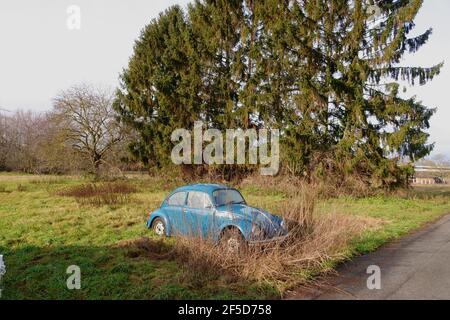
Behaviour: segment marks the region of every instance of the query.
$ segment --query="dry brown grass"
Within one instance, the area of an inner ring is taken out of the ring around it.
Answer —
[[[126,204],[130,202],[130,194],[135,193],[137,188],[125,182],[117,182],[111,183],[92,184],[85,184],[69,188],[59,192],[57,195],[69,197],[73,197],[82,205],[88,205],[98,207],[104,205],[115,205]]]
[[[369,196],[382,191],[372,189],[364,182],[362,178],[355,175],[342,176],[338,177],[330,175],[323,179],[312,178],[308,180],[304,178],[290,175],[281,175],[274,177],[269,177],[258,175],[252,175],[244,179],[240,184],[241,187],[258,185],[263,187],[266,190],[275,192],[281,190],[286,194],[293,197],[299,194],[299,191],[303,191],[306,185],[314,189],[317,197],[324,198],[337,197],[343,195],[357,197],[357,198]]]
[[[39,176],[39,178],[35,178],[29,181],[31,184],[38,185],[48,185],[64,183],[68,180],[64,177],[50,176]]]

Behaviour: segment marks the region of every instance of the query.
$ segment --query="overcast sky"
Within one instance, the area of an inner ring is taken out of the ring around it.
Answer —
[[[13,111],[18,109],[42,111],[51,109],[51,100],[60,90],[82,81],[101,85],[114,86],[118,85],[118,75],[126,65],[132,53],[134,41],[140,34],[140,30],[162,11],[174,3],[186,6],[188,0],[59,0],[0,0],[0,108]],[[407,94],[415,95],[427,105],[437,107],[438,111],[432,120],[431,141],[436,143],[434,154],[444,153],[450,156],[450,126],[447,122],[450,117],[450,108],[447,97],[450,92],[450,6],[450,0],[427,0],[424,5],[416,21],[417,25],[416,34],[433,26],[434,33],[429,43],[423,47],[418,53],[406,58],[405,63],[426,66],[446,61],[442,74],[432,82],[423,87],[409,88]],[[69,30],[67,23],[68,16],[67,7],[75,5],[81,9],[81,30]]]

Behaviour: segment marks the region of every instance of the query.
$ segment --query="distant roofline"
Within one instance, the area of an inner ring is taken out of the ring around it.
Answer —
[[[446,167],[428,166],[414,166],[415,170],[418,171],[425,171],[427,172],[440,170],[438,171],[450,171],[450,167]]]

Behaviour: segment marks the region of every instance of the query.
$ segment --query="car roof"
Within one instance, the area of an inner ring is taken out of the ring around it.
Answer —
[[[214,192],[215,190],[224,189],[232,189],[232,188],[223,184],[190,184],[192,185],[188,185],[180,187],[174,190],[171,194],[178,192],[187,191],[199,191],[203,192],[210,193]]]

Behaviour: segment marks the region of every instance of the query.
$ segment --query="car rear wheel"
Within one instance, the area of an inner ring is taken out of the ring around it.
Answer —
[[[160,236],[164,236],[166,231],[166,227],[164,222],[162,219],[158,218],[157,218],[153,221],[152,226],[152,228],[157,235]]]
[[[229,228],[224,230],[221,237],[220,244],[227,253],[235,254],[244,252],[247,247],[247,244],[241,232],[236,228]]]

